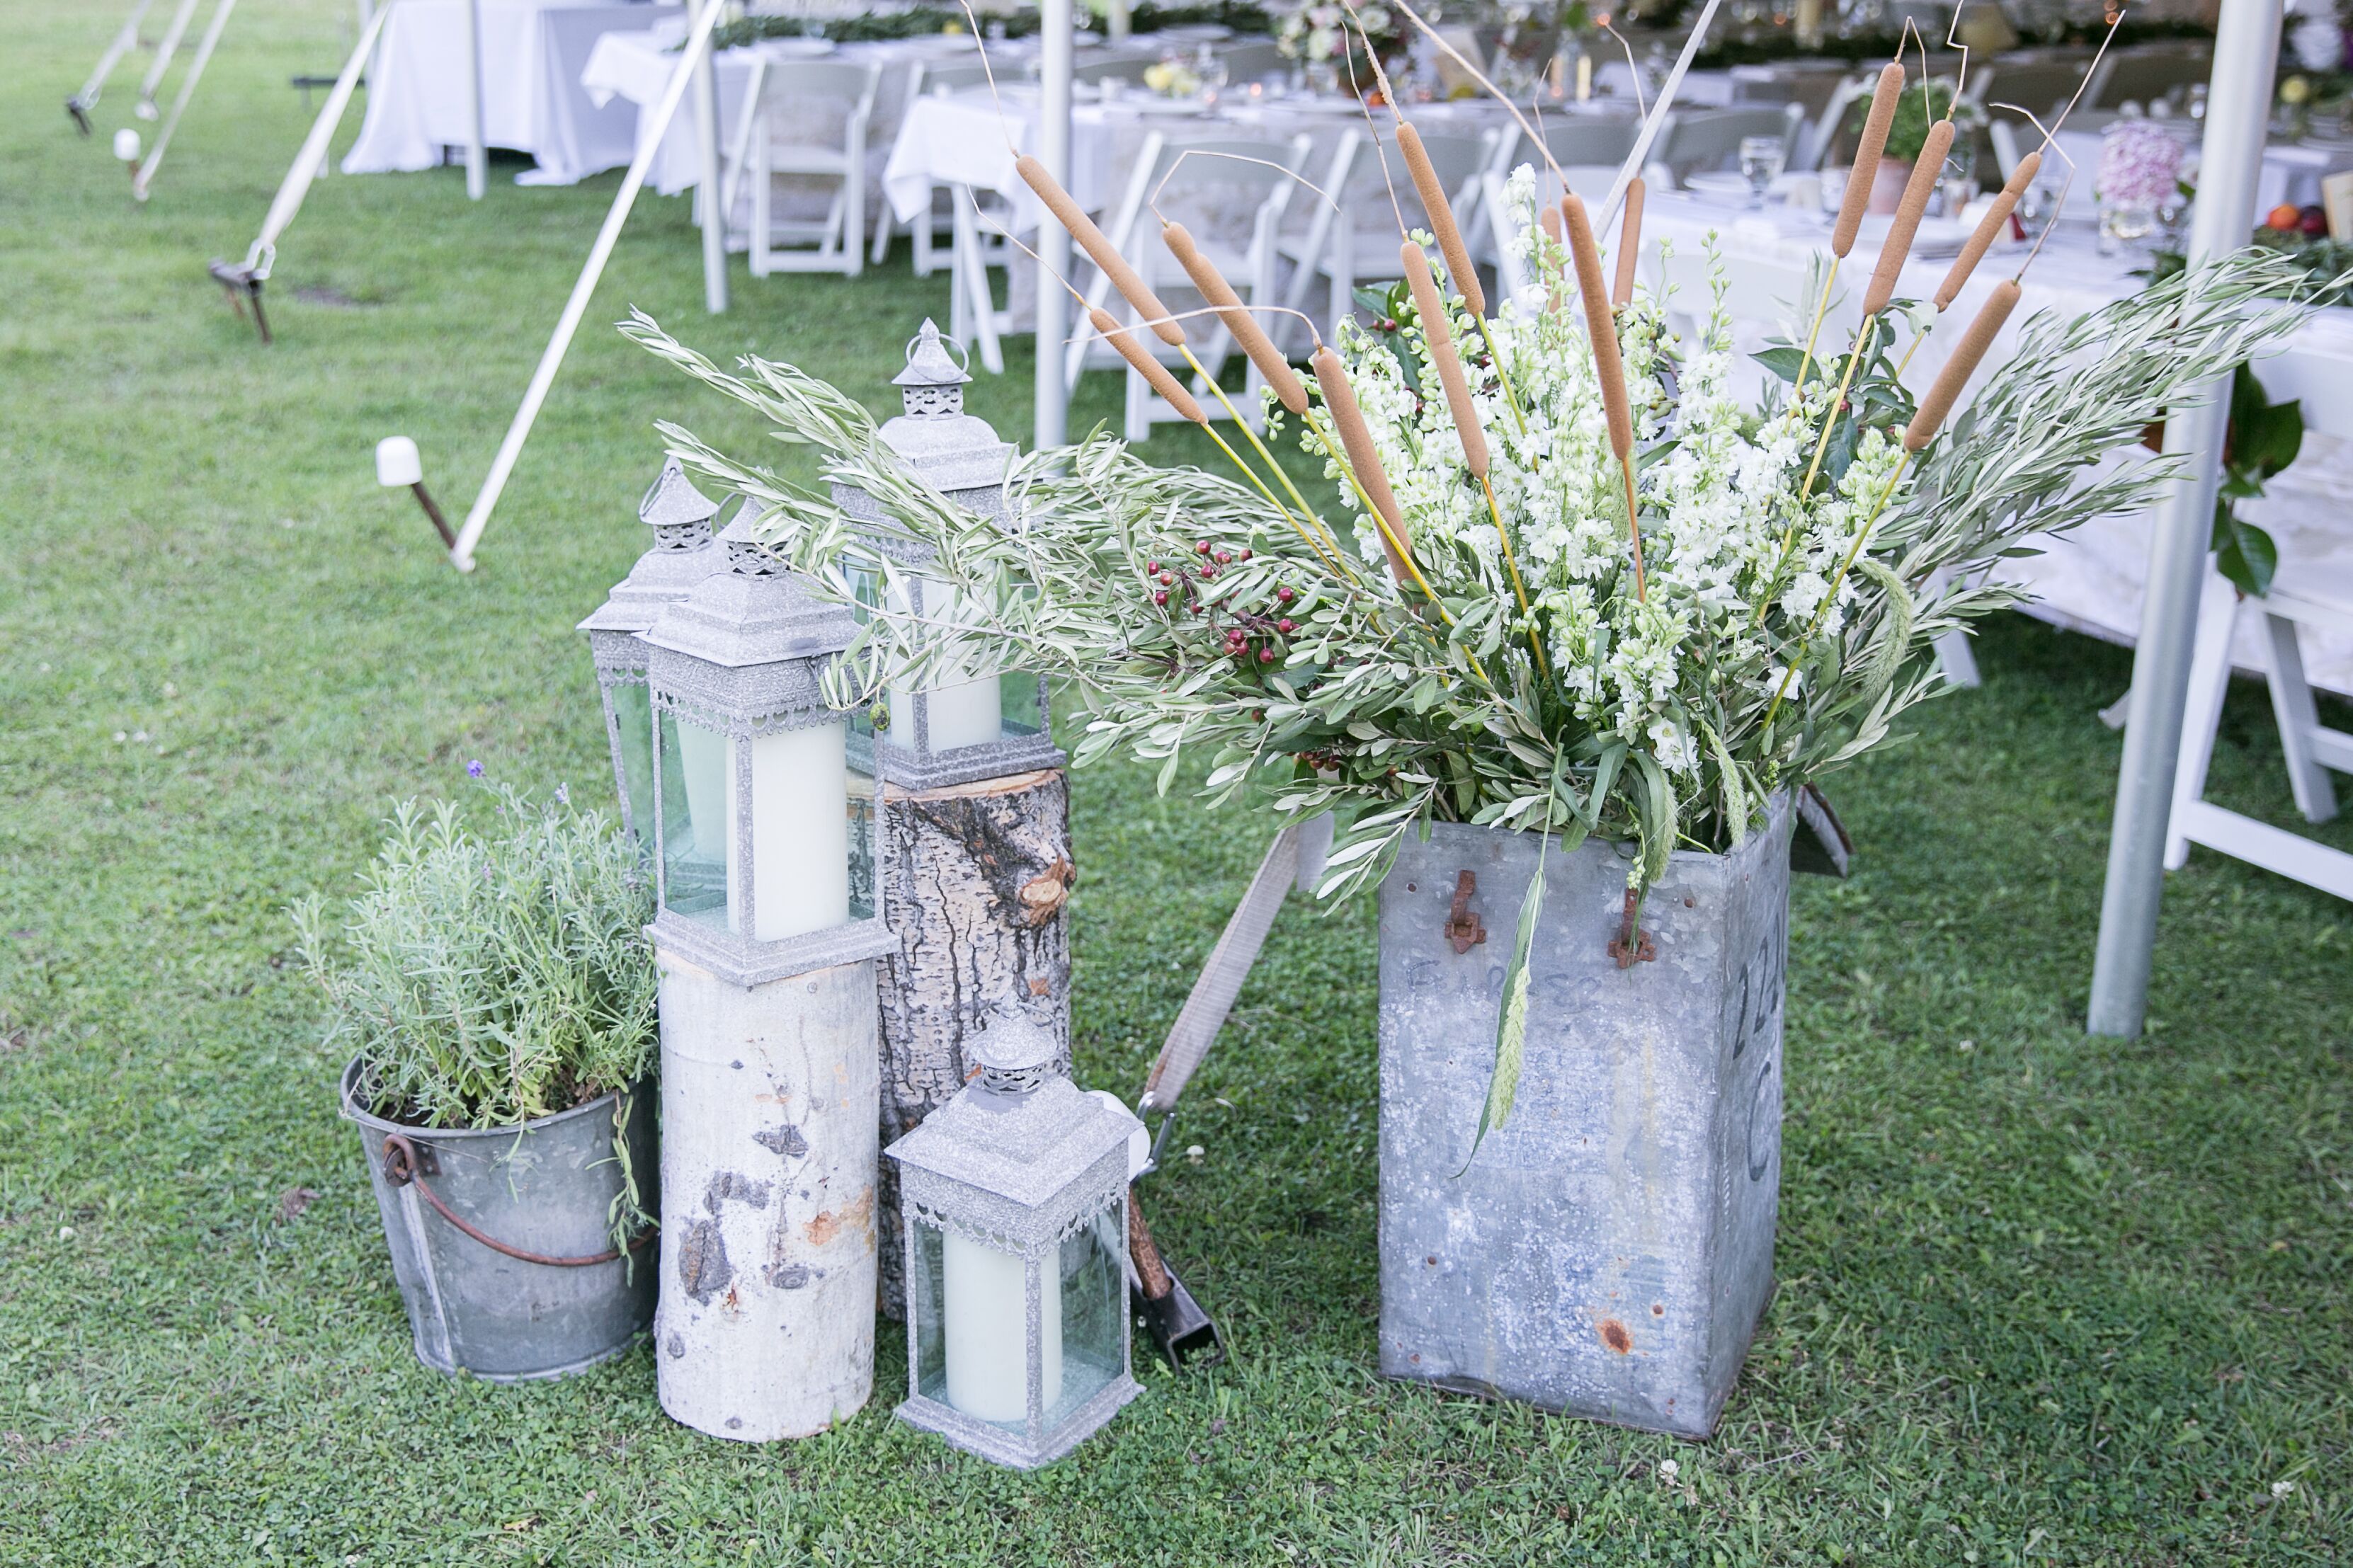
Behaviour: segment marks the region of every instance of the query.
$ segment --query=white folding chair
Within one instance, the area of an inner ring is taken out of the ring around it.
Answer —
[[[2298,647],[2300,627],[2353,633],[2353,588],[2301,580],[2293,560],[2284,560],[2265,598],[2243,601],[2219,572],[2210,572],[2202,595],[2168,830],[2166,866],[2179,870],[2193,842],[2353,901],[2353,855],[2208,802],[2203,795],[2232,664],[2232,645],[2241,622],[2253,621],[2295,805],[2307,823],[2333,819],[2337,803],[2329,771],[2353,773],[2353,735],[2321,724]],[[2269,396],[2300,402],[2311,429],[2341,439],[2353,439],[2353,412],[2341,390],[2353,366],[2340,355],[2293,349],[2263,363],[2259,373]]]
[[[1246,37],[1229,47],[1219,48],[1218,52],[1227,68],[1229,86],[1239,88],[1268,78],[1287,75],[1293,62],[1282,52],[1282,46],[1273,39]]]
[[[1169,148],[1168,168],[1149,200],[1169,220],[1185,223],[1205,258],[1213,263],[1246,305],[1263,307],[1276,300],[1277,236],[1299,174],[1309,155],[1312,142],[1303,133],[1285,142],[1218,141],[1189,142]],[[1145,283],[1172,312],[1186,313],[1207,303],[1155,235],[1143,237],[1128,255]],[[1148,438],[1152,425],[1183,417],[1131,366],[1125,374],[1124,434],[1131,442]],[[1236,346],[1215,317],[1198,316],[1187,323],[1203,367],[1214,379]],[[1255,427],[1262,424],[1261,376],[1254,364],[1247,369],[1243,395],[1233,401],[1243,418]],[[1226,416],[1208,380],[1196,376],[1191,384],[1204,413],[1213,418]],[[1141,341],[1164,360],[1181,366],[1182,354],[1146,334]],[[1238,245],[1230,238],[1236,216],[1250,214],[1248,239]],[[1126,323],[1139,320],[1131,309],[1119,312]]]
[[[2353,735],[2321,725],[2300,656],[2297,636],[2300,626],[2353,633],[2353,605],[2314,597],[2275,582],[2265,599],[2241,602],[2235,588],[2217,573],[2210,575],[2201,602],[2165,861],[2169,870],[2184,866],[2192,842],[2353,901],[2353,856],[2204,800],[2204,791],[2232,669],[2231,646],[2242,617],[2255,621],[2267,682],[2295,805],[2306,822],[2331,821],[2337,810],[2330,770],[2353,773]]]
[[[1805,118],[1802,105],[1793,103],[1668,113],[1651,153],[1651,164],[1667,170],[1676,186],[1691,173],[1723,167],[1736,159],[1741,142],[1751,136],[1771,136],[1780,139],[1786,168]]]
[[[1304,310],[1311,287],[1321,278],[1328,283],[1327,332],[1335,342],[1340,322],[1355,311],[1354,291],[1359,284],[1396,280],[1399,276],[1391,193],[1409,227],[1427,227],[1429,222],[1403,162],[1389,149],[1376,146],[1367,132],[1352,127],[1340,140],[1322,186],[1338,205],[1317,202],[1314,216],[1300,240],[1282,242],[1281,254],[1296,265],[1283,303],[1289,310]],[[1475,225],[1482,195],[1482,176],[1491,161],[1497,132],[1492,130],[1472,134],[1430,132],[1421,138],[1433,169],[1450,196],[1459,226]]]
[[[1839,83],[1819,117],[1802,130],[1788,161],[1788,169],[1798,172],[1814,172],[1822,168],[1831,149],[1840,134],[1852,104],[1870,96],[1875,86],[1875,75],[1851,76]]]
[[[752,273],[831,271],[857,277],[864,263],[867,132],[879,81],[879,68],[872,63],[756,59],[722,187],[732,230],[743,181],[750,183],[745,239]],[[837,185],[823,220],[778,216],[775,211],[775,186],[777,177],[832,181]],[[810,251],[778,251],[777,244],[815,246]]]
[[[1180,149],[1172,147],[1166,134],[1156,131],[1145,134],[1119,199],[1104,212],[1099,226],[1113,247],[1132,261],[1141,247],[1137,233],[1155,183],[1166,173],[1167,163]],[[1103,363],[1124,363],[1108,346],[1091,346],[1087,330],[1074,324],[1072,340],[1064,346],[1065,385],[1074,390],[1080,374],[1091,358]],[[1082,293],[1088,307],[1103,308],[1111,294],[1110,278],[1099,270],[1089,268],[1090,277]]]
[[[935,183],[933,186],[930,211],[901,226],[887,203],[880,204],[871,259],[878,266],[887,259],[892,235],[902,226],[913,240],[912,266],[915,277],[929,277],[937,268],[935,250],[953,235],[955,195],[946,184]],[[987,84],[988,68],[977,60],[941,64],[917,60],[909,65],[908,103],[923,96],[945,96]]]
[[[1546,156],[1540,156],[1532,140],[1516,127],[1505,127],[1496,134],[1493,153],[1481,176],[1475,226],[1465,237],[1475,260],[1496,269],[1500,293],[1509,296],[1524,283],[1518,260],[1505,254],[1503,239],[1509,222],[1504,212],[1504,187],[1516,167],[1530,164],[1535,173],[1539,209],[1556,203],[1563,190],[1552,174],[1554,164],[1567,177],[1567,186],[1589,203],[1605,196],[1638,134],[1639,127],[1630,121],[1575,120],[1547,123],[1542,129]]]
[[[1010,216],[995,195],[960,184],[940,186],[951,208],[951,335],[976,345],[983,367],[991,374],[1003,374],[1001,337],[1011,329],[1012,311],[996,305],[989,269],[1008,267],[1014,251],[1001,231],[1010,225]],[[979,203],[985,198],[992,204],[988,222],[984,228]]]

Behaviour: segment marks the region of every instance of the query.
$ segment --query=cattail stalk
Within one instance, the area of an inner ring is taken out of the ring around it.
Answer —
[[[1409,238],[1401,244],[1400,258],[1432,361],[1436,365],[1468,466],[1480,480],[1522,612],[1526,615],[1530,605],[1490,480],[1491,455],[1451,331],[1446,309],[1419,244]],[[1528,635],[1539,671],[1546,667],[1541,647],[1532,626]]]
[[[1563,195],[1560,205],[1588,319],[1588,339],[1603,400],[1612,449],[1620,463],[1623,479],[1638,602],[1647,598],[1632,464],[1633,437],[1630,408],[1614,316],[1609,302],[1589,217],[1582,199],[1573,192]]]
[[[1832,254],[1842,259],[1852,250],[1869,204],[1875,175],[1905,81],[1905,70],[1900,62],[1891,62],[1882,69],[1844,192],[1840,215],[1833,231]]]
[[[1309,405],[1305,389],[1283,355],[1210,259],[1203,255],[1184,225],[1171,223],[1163,226],[1162,239],[1232,337],[1276,394],[1282,405],[1294,415],[1304,416]]]
[[[1398,144],[1421,199],[1446,262],[1453,290],[1461,295],[1474,316],[1484,317],[1484,294],[1445,192],[1415,126],[1400,118],[1396,133]]]
[[[1954,121],[1946,118],[1930,126],[1883,243],[1863,307],[1865,316],[1878,315],[1890,301],[1928,202],[1942,174],[1955,134]]]
[[[1956,260],[1933,300],[1939,314],[1950,306],[2008,221],[2025,191],[2038,174],[2042,161],[2040,149],[2022,157]]]
[[[1646,186],[1642,178],[1635,177],[1629,181],[1625,195],[1619,253],[1615,259],[1616,268],[1611,301],[1613,309],[1624,307],[1631,302],[1639,257]]]
[[[1324,344],[1311,360],[1327,411],[1348,455],[1343,465],[1378,525],[1392,574],[1401,580],[1409,574],[1420,582],[1420,574],[1411,562],[1409,535],[1350,383],[1335,351]]]
[[[2021,287],[2016,279],[2004,279],[1995,287],[1918,406],[1903,439],[1907,451],[1916,453],[1927,445],[1943,423],[2021,297]]]
[[[1173,347],[1187,342],[1182,325],[1172,319],[1170,312],[1092,220],[1036,157],[1025,154],[1016,160],[1017,172],[1161,340]]]

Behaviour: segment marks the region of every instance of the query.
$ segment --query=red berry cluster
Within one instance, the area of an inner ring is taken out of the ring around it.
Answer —
[[[1298,593],[1288,585],[1276,588],[1271,609],[1254,610],[1230,602],[1213,607],[1206,604],[1194,584],[1215,582],[1226,568],[1252,560],[1250,548],[1221,549],[1203,539],[1191,546],[1192,562],[1149,560],[1144,569],[1155,605],[1166,608],[1175,596],[1191,616],[1208,615],[1219,638],[1219,651],[1249,669],[1275,664],[1282,656],[1274,639],[1297,631],[1297,622],[1278,613],[1293,604]],[[1219,612],[1230,618],[1219,626]]]

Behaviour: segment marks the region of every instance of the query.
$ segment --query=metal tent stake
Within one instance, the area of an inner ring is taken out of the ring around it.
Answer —
[[[333,136],[391,8],[386,5],[370,16],[280,186],[243,264],[216,259],[209,264],[210,275],[220,283],[233,309],[240,311],[248,304],[262,343],[273,342],[262,307],[262,289],[274,266],[277,241],[299,212],[311,185],[324,166]],[[446,524],[440,524],[446,542],[453,539]],[[427,504],[439,524],[438,509]]]
[[[81,88],[66,100],[65,108],[82,137],[91,136],[93,129],[89,111],[97,106],[105,82],[125,54],[136,47],[139,27],[153,0],[140,0],[103,52]]]

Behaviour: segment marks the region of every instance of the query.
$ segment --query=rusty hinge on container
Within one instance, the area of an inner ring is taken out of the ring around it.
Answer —
[[[1472,871],[1464,869],[1460,871],[1451,900],[1450,916],[1442,927],[1442,933],[1450,942],[1458,954],[1466,953],[1472,945],[1485,942],[1486,933],[1479,914],[1469,907],[1470,900],[1476,893],[1476,879]]]
[[[1640,906],[1636,891],[1630,887],[1625,894],[1621,924],[1619,934],[1607,944],[1607,952],[1621,969],[1630,968],[1635,963],[1655,961],[1656,946],[1651,934],[1637,925]]]

